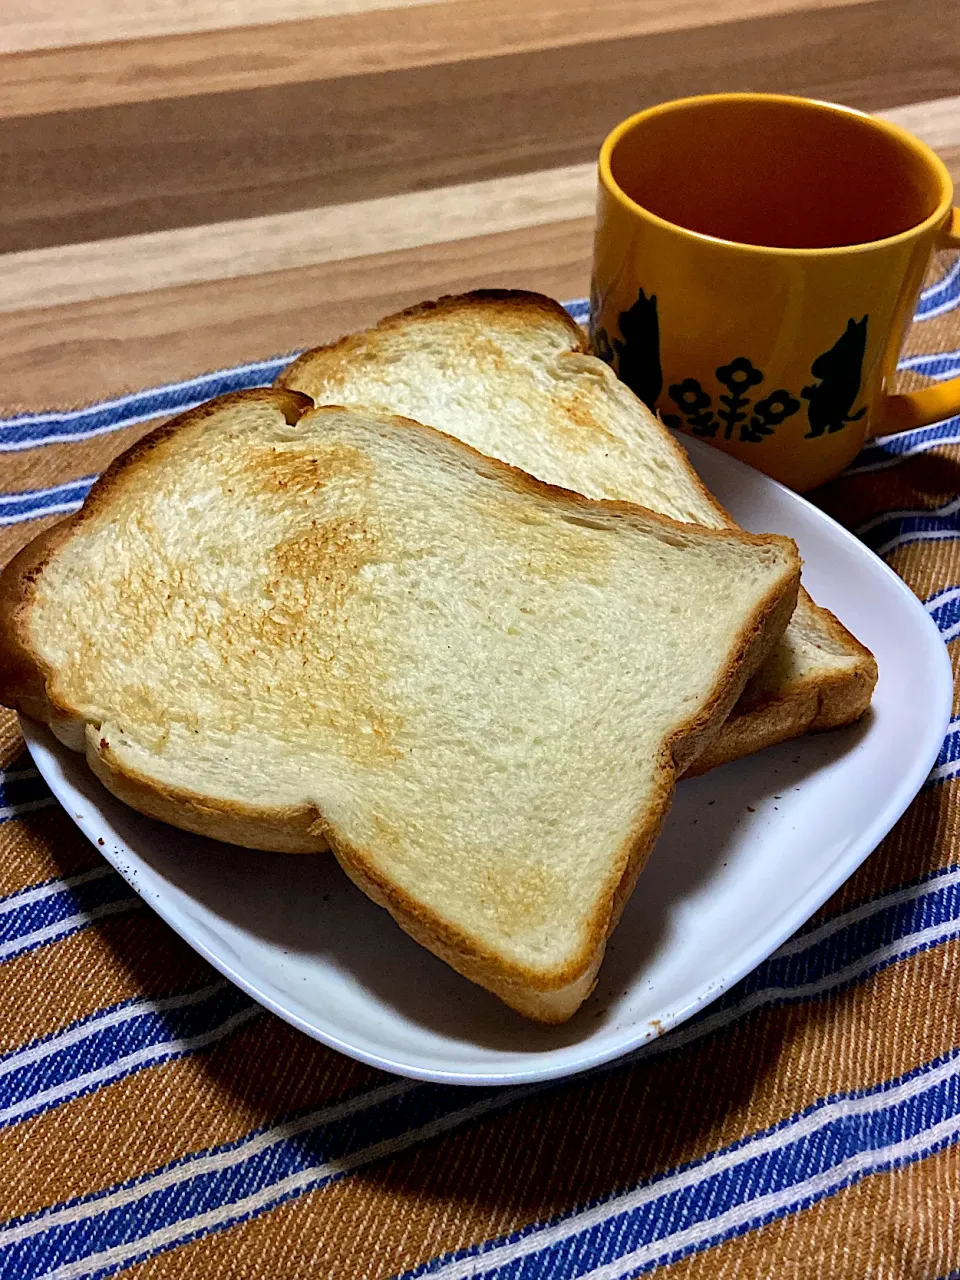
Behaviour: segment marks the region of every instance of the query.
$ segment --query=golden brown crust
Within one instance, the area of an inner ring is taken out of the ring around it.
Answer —
[[[87,725],[85,758],[92,771],[112,795],[140,813],[193,833],[243,847],[265,851],[309,854],[327,851],[328,845],[317,825],[319,814],[314,805],[262,807],[200,794],[166,784],[139,772],[121,761],[96,726]]]
[[[64,541],[67,534],[68,518],[45,531],[19,551],[0,575],[0,704],[12,707],[31,718],[52,725],[71,720],[69,708],[55,706],[46,691],[53,674],[32,651],[26,640],[26,621],[33,585],[46,563]]]
[[[534,1020],[548,1024],[558,1024],[567,1020],[592,991],[604,953],[605,941],[599,946],[582,981],[566,984],[574,989],[573,999],[565,1000],[563,986],[542,991],[536,979],[520,975],[493,953],[483,954],[464,933],[424,911],[414,899],[384,883],[381,877],[371,873],[368,861],[354,850],[338,845],[332,834],[329,840],[339,863],[352,882],[377,905],[387,910],[396,923],[412,938],[464,977],[489,991],[517,1012]]]
[[[827,610],[818,605],[804,592],[805,600],[824,631],[832,637],[836,645],[847,650],[854,665],[846,671],[796,681],[778,693],[751,694],[750,686],[708,749],[687,769],[691,776],[791,738],[852,723],[868,709],[878,671],[872,654]],[[532,322],[539,315],[561,325],[568,335],[573,353],[590,354],[584,331],[556,300],[525,290],[475,290],[423,302],[382,319],[373,329],[345,336],[336,341],[303,353],[278,376],[275,385],[308,393],[321,371],[335,375],[338,366],[349,362],[353,355],[368,344],[370,334],[389,334],[422,316],[435,315],[454,317],[482,310],[486,317],[500,313],[513,322],[528,317]],[[733,518],[709,491],[689,463],[681,444],[663,427],[664,442],[688,471],[702,499],[711,505],[729,529],[739,529]]]
[[[810,733],[821,732],[855,723],[869,708],[878,675],[876,659],[827,609],[814,605],[821,623],[835,641],[851,651],[857,662],[852,671],[813,677],[796,683],[786,695],[771,695],[753,702],[745,694],[714,740],[688,767],[685,776],[695,776],[760,750]]]
[[[308,371],[321,357],[324,363],[333,361],[333,368],[340,359],[348,359],[357,350],[365,346],[371,333],[385,334],[402,327],[412,320],[429,315],[454,315],[461,312],[471,312],[482,306],[488,313],[492,304],[514,319],[520,306],[529,314],[538,312],[563,325],[570,334],[572,344],[582,353],[589,353],[583,332],[559,303],[547,296],[521,290],[491,289],[473,291],[458,295],[445,295],[435,300],[427,300],[383,318],[371,329],[344,335],[335,341],[303,352],[276,377],[274,387],[305,393],[301,387],[308,382]]]

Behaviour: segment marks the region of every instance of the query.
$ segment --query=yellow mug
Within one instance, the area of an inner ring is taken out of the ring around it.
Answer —
[[[954,208],[950,175],[935,153],[906,130],[853,109],[786,95],[730,93],[687,98],[652,107],[623,121],[604,141],[599,160],[599,193],[590,314],[592,346],[668,424],[693,433],[802,492],[836,475],[853,459],[868,436],[919,426],[960,413],[960,377],[909,394],[889,394],[885,387],[894,370],[931,255],[937,248],[960,247],[960,210]]]

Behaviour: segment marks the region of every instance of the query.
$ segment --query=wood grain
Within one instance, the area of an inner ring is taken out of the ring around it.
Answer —
[[[580,219],[509,232],[264,275],[104,299],[57,308],[0,315],[0,349],[3,353],[3,376],[0,380],[0,413],[75,405],[201,372],[321,343],[426,297],[478,287],[515,287],[539,290],[561,299],[584,296],[588,289],[593,220]],[[0,456],[4,472],[15,465],[10,454]]]
[[[960,150],[960,95],[936,100],[911,104],[878,114],[911,131],[940,153],[945,162],[955,161]]]
[[[54,307],[89,299],[282,270],[437,243],[591,215],[595,197],[595,166],[589,164],[336,206],[10,254],[0,257],[0,312]],[[960,164],[960,97],[879,113],[909,129],[940,150],[949,165]]]
[[[437,0],[230,0],[229,5],[217,0],[154,0],[149,6],[139,6],[124,0],[86,0],[74,6],[57,0],[5,0],[0,12],[0,52],[16,52],[175,34],[185,34],[272,23],[327,14],[354,13],[441,2]]]
[[[96,298],[300,267],[533,226],[593,214],[596,186],[595,165],[590,164],[343,205],[7,255],[0,259],[0,311],[28,310]]]
[[[11,117],[324,80],[699,27],[730,21],[730,11],[710,0],[530,0],[520,8],[511,0],[456,0],[408,9],[388,9],[214,32],[121,40],[107,36],[111,43],[42,50],[0,58],[0,117]],[[870,0],[744,0],[735,13],[740,20],[861,4]]]
[[[268,8],[252,0],[228,8],[168,0],[150,13],[129,14],[143,37],[73,48],[69,14],[57,29],[61,47],[0,58],[0,155],[8,178],[0,225],[0,347],[3,357],[0,409],[50,407],[89,400],[321,340],[423,296],[483,284],[519,284],[570,297],[587,291],[596,148],[609,125],[641,104],[684,92],[741,87],[790,89],[882,109],[938,147],[953,170],[960,173],[960,10],[939,0],[872,0],[827,4],[820,0],[709,0],[533,0],[519,12],[506,0],[456,0],[412,7],[298,0]],[[91,40],[124,34],[121,11],[109,0],[83,9]],[[0,38],[30,19],[38,32],[53,13],[17,0],[0,15]]]
[[[0,215],[0,250],[15,251],[303,209],[591,161],[602,137],[617,120],[646,103],[686,93],[735,88],[790,90],[876,109],[954,94],[960,81],[960,5],[945,14],[942,0],[914,0],[905,22],[901,0],[879,0],[867,4],[739,21],[675,32],[362,76],[0,121],[0,160],[8,182]],[[896,62],[891,59],[889,31],[898,29]]]

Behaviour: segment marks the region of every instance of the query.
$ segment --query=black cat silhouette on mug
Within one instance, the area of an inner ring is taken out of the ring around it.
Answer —
[[[654,409],[663,387],[663,378],[660,360],[660,337],[656,295],[647,296],[641,287],[636,301],[628,310],[620,313],[618,320],[622,341],[614,338],[613,347],[616,352],[619,376],[649,408]]]
[[[803,387],[801,396],[808,401],[809,438],[839,431],[849,423],[860,420],[866,412],[866,405],[853,414],[851,411],[860,391],[863,359],[866,343],[868,317],[864,315],[859,321],[849,318],[845,331],[830,349],[820,354],[812,363],[811,373],[819,382]]]

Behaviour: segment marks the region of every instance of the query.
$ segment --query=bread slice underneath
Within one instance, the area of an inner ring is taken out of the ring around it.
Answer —
[[[628,504],[600,503],[549,487],[426,427],[368,411],[327,408],[301,416],[306,400],[290,392],[260,391],[225,397],[159,429],[123,456],[95,486],[82,511],[30,545],[0,577],[0,699],[54,726],[112,792],[138,809],[182,827],[255,848],[312,851],[329,845],[353,880],[434,953],[526,1015],[552,1022],[568,1018],[591,989],[608,936],[669,808],[675,775],[723,721],[749,674],[780,635],[794,605],[800,565],[791,541],[679,524]]]
[[[281,375],[277,384],[305,393],[317,403],[362,404],[411,417],[434,426],[545,481],[598,498],[634,501],[676,519],[716,528],[738,527],[702,484],[678,444],[640,400],[602,362],[589,355],[580,329],[557,303],[540,295],[516,291],[482,291],[424,304],[383,320],[377,327],[304,354]],[[851,723],[867,710],[878,675],[873,656],[828,612],[801,590],[797,611],[776,651],[749,686],[721,732],[690,768],[695,773],[801,734]]]

